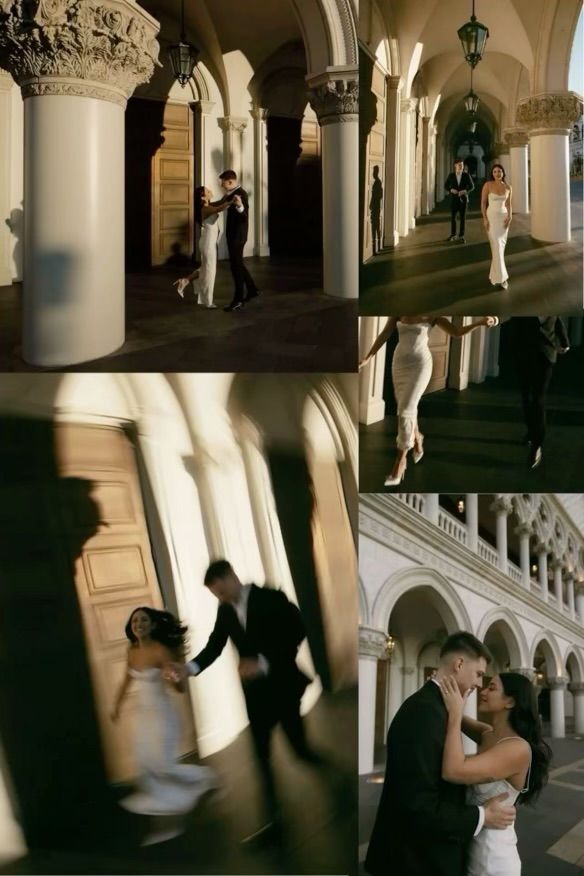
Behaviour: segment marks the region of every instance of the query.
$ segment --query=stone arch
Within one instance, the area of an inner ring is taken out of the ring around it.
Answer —
[[[323,72],[330,66],[356,66],[358,62],[358,48],[353,9],[350,0],[290,0],[297,16],[306,50],[308,72],[313,75]]]
[[[568,87],[569,70],[572,48],[581,8],[581,0],[563,0],[559,3],[545,3],[542,10],[538,44],[536,49],[532,80],[532,93],[567,91]]]
[[[562,675],[563,669],[563,662],[559,646],[553,634],[546,629],[537,633],[533,640],[529,649],[529,667],[534,666],[535,653],[537,648],[541,643],[544,647],[543,649],[546,656],[546,664],[551,657],[553,664],[553,670],[557,676]]]
[[[438,572],[432,569],[416,567],[400,571],[391,576],[384,583],[376,597],[372,607],[372,624],[375,628],[388,630],[392,611],[400,597],[409,591],[425,587],[437,602],[437,608],[443,618],[449,634],[459,629],[472,630],[472,626],[470,618],[462,600],[450,582]]]
[[[370,610],[367,596],[361,576],[359,576],[358,583],[359,611],[359,624],[362,626],[370,626]]]
[[[584,682],[584,655],[581,650],[570,644],[566,652],[564,662],[566,669],[570,663],[573,670],[572,678],[572,682],[580,683]]]
[[[516,618],[509,609],[497,606],[491,610],[481,619],[477,631],[477,637],[484,641],[490,627],[499,622],[499,629],[508,649],[512,668],[524,668],[530,666],[529,659],[529,650],[526,637]]]

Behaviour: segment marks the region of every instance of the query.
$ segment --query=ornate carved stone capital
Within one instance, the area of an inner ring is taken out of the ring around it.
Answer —
[[[573,124],[582,116],[583,108],[583,102],[579,95],[571,92],[543,93],[519,101],[516,117],[517,123],[522,127],[528,129],[531,135],[539,133],[567,133]]]
[[[359,626],[359,656],[369,657],[376,659],[386,658],[385,645],[387,638],[385,633],[374,628]]]
[[[217,120],[220,128],[225,133],[231,131],[239,133],[243,133],[247,127],[248,121],[246,118],[229,116],[220,118]]]
[[[268,116],[269,112],[266,108],[258,107],[255,106],[250,110],[250,114],[254,120],[262,121],[266,121]]]
[[[547,677],[548,685],[551,690],[565,690],[569,680],[567,677],[561,676],[556,677]]]
[[[527,131],[521,128],[509,128],[504,131],[504,137],[506,142],[509,147],[522,147],[528,145],[528,135]]]
[[[213,101],[199,100],[191,103],[190,105],[192,110],[196,113],[203,115],[210,115],[215,105]]]
[[[531,526],[526,523],[520,523],[515,529],[515,534],[520,537],[530,537],[533,531]]]
[[[319,120],[320,126],[344,122],[358,122],[359,86],[357,78],[329,78],[325,81],[313,80],[308,93],[308,99]]]
[[[563,566],[563,561],[559,558],[553,555],[549,560],[548,564],[550,569],[551,569],[555,572],[558,569],[562,570]]]
[[[403,87],[404,82],[401,76],[390,76],[392,75],[386,77],[387,84],[389,90],[394,91],[400,91]]]
[[[550,554],[550,547],[549,543],[539,541],[534,547],[534,551],[537,556]]]
[[[9,71],[20,86],[24,98],[45,94],[85,96],[112,101],[123,106],[138,85],[149,80],[158,61],[159,46],[156,38],[159,28],[158,22],[131,0],[33,0],[2,0],[0,7],[0,65]]]
[[[509,153],[509,147],[507,143],[503,141],[495,143],[494,149],[495,147],[495,154],[498,156],[504,155]]]
[[[417,104],[417,100],[414,98],[404,98],[406,99],[401,99],[400,106],[402,112],[407,113],[412,113],[415,111]]]
[[[513,508],[512,503],[509,497],[505,495],[501,495],[496,497],[491,506],[491,510],[497,514],[503,514],[508,515],[512,512]]]
[[[568,685],[569,691],[576,695],[584,695],[584,682],[574,682]]]

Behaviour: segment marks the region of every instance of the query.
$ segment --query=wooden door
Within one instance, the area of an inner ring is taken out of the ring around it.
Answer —
[[[430,331],[429,340],[429,347],[432,353],[433,359],[433,370],[431,379],[425,393],[429,393],[440,390],[445,389],[447,384],[449,358],[450,344],[450,337],[444,330],[435,325]]]
[[[193,127],[192,114],[188,105],[168,102],[164,108],[162,137],[165,139],[152,157],[152,265],[159,265],[167,263],[179,265],[190,262],[194,248],[194,188]]]
[[[125,672],[128,641],[123,630],[132,610],[141,605],[162,608],[163,604],[151,550],[134,450],[127,436],[120,428],[59,423],[55,428],[55,450],[60,476],[82,478],[92,484],[91,496],[98,508],[99,522],[97,530],[84,544],[75,566],[75,581],[83,620],[97,712],[101,733],[108,776],[111,781],[124,781],[136,774],[133,757],[133,713],[136,694],[130,691],[118,723],[114,726],[109,717],[115,694]],[[193,751],[196,743],[188,694],[174,698],[183,716],[182,752]],[[88,523],[65,509],[65,530],[72,544],[79,544],[78,530],[87,531]]]

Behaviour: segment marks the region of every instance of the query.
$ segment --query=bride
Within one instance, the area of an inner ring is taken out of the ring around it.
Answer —
[[[127,657],[127,670],[117,694],[111,716],[114,722],[118,720],[121,706],[131,684],[139,689],[135,719],[135,756],[140,773],[136,792],[120,801],[122,806],[132,812],[154,816],[153,832],[145,839],[145,845],[169,839],[182,832],[180,817],[188,812],[202,795],[214,786],[213,773],[208,767],[178,764],[180,727],[179,717],[169,694],[170,686],[184,694],[184,682],[169,683],[163,679],[163,671],[171,662],[184,661],[183,649],[186,629],[171,613],[147,607],[139,607],[133,611],[125,627],[125,633],[130,642]]]
[[[490,798],[507,792],[509,804],[534,803],[547,781],[551,750],[543,739],[535,689],[526,677],[518,673],[506,672],[494,677],[479,698],[479,710],[490,715],[492,724],[474,720],[462,714],[470,689],[463,698],[454,679],[449,676],[440,680],[440,687],[448,714],[447,733],[443,752],[442,778],[451,783],[468,785],[467,804],[482,805]],[[501,830],[483,828],[471,841],[467,876],[520,876],[521,866],[514,825]],[[465,757],[460,730],[480,745],[476,756]]]
[[[461,337],[481,326],[493,327],[499,324],[498,317],[483,317],[467,326],[457,327],[445,317],[432,318],[425,316],[389,317],[387,324],[375,341],[367,355],[359,362],[359,370],[363,368],[386,342],[397,327],[399,341],[394,353],[392,364],[392,377],[397,407],[398,424],[397,447],[398,451],[392,471],[385,480],[386,487],[399,484],[405,476],[408,451],[413,450],[413,463],[418,463],[424,455],[423,436],[419,429],[417,411],[419,402],[432,376],[433,358],[428,344],[430,330],[437,325],[451,337]]]
[[[213,294],[215,282],[217,265],[217,245],[220,234],[219,215],[230,207],[230,201],[214,204],[211,201],[213,195],[210,189],[202,186],[195,189],[195,219],[201,228],[200,243],[200,249],[201,263],[200,268],[186,277],[181,278],[174,283],[180,296],[184,298],[184,290],[190,281],[194,280],[194,288],[198,303],[208,308],[217,308],[213,301]]]
[[[481,195],[481,209],[484,225],[488,235],[492,257],[489,279],[492,285],[507,289],[509,276],[505,265],[504,254],[509,228],[512,218],[512,188],[505,181],[505,171],[501,164],[494,164],[491,170],[491,179],[484,184]]]

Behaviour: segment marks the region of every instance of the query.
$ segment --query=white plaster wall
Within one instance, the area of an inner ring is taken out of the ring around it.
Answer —
[[[378,542],[361,535],[359,541],[359,573],[372,614],[375,600],[385,581],[398,571],[405,569],[413,568],[417,565],[415,561],[397,554]]]
[[[11,158],[10,219],[12,231],[12,275],[14,280],[22,281],[23,261],[23,201],[24,195],[23,191],[24,129],[24,110],[20,89],[15,83],[11,92]]]

